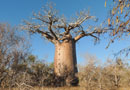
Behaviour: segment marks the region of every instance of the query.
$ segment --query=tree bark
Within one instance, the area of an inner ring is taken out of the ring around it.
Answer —
[[[54,65],[54,70],[56,75],[59,76],[64,77],[65,75],[69,75],[66,77],[70,77],[67,79],[66,79],[67,81],[65,82],[70,84],[74,83],[77,84],[78,82],[79,81],[75,78],[75,74],[78,72],[77,67],[76,51],[76,45],[74,40],[72,39],[68,40],[64,40],[63,42],[57,42],[55,45],[55,50]],[[70,78],[71,77],[71,80]]]

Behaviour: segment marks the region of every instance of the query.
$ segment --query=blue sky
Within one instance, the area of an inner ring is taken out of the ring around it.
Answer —
[[[45,5],[48,0],[6,0],[0,0],[0,22],[6,22],[12,25],[13,26],[15,26],[23,23],[22,20],[30,20],[28,19],[32,16],[32,12],[38,12],[44,4]],[[49,0],[50,1],[54,2],[56,5],[57,10],[58,10],[61,15],[63,14],[67,17],[72,17],[70,16],[75,15],[76,12],[86,9],[86,10],[89,9],[90,10],[90,14],[99,18],[99,22],[96,24],[100,24],[106,17],[107,19],[108,10],[110,3],[109,1],[107,4],[107,8],[104,7],[105,0]],[[83,59],[82,55],[88,53],[92,55],[96,55],[99,60],[104,61],[108,58],[111,57],[114,52],[118,52],[119,50],[124,48],[130,45],[129,40],[114,41],[116,42],[107,49],[105,49],[108,43],[108,39],[102,39],[99,44],[95,45],[94,46],[93,39],[89,37],[86,37],[82,39],[77,43],[77,55],[78,63],[84,63],[84,57]],[[49,61],[53,61],[54,53],[54,45],[46,41],[45,41],[38,36],[36,35],[34,35],[31,40],[32,46],[32,53],[35,55],[40,59],[45,59]]]

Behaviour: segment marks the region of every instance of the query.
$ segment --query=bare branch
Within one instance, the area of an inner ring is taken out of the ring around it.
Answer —
[[[76,42],[80,39],[85,36],[89,36],[87,34],[83,33],[81,33],[81,34],[77,36],[74,38],[75,42]]]
[[[42,21],[44,23],[48,23],[46,24],[50,23],[46,20],[40,17],[36,16],[35,15],[35,19]]]
[[[75,42],[76,42],[82,38],[86,36],[90,36],[96,39],[97,40],[99,40],[99,38],[93,34],[97,34],[97,35],[103,32],[104,31],[100,31],[94,30],[94,31],[89,33],[85,33],[84,31],[79,35],[74,38]]]
[[[54,43],[54,40],[56,40],[56,38],[55,38],[56,36],[55,37],[53,36],[53,31],[51,30],[51,26],[48,26],[48,29],[49,31],[44,30],[44,29],[40,30],[40,28],[42,27],[41,25],[37,25],[35,23],[34,24],[27,21],[25,21],[26,25],[22,26],[21,29],[23,29],[23,30],[29,30],[29,32],[31,32],[31,33],[38,33],[45,37],[47,39],[53,43]],[[49,34],[51,33],[52,35]],[[50,32],[49,31],[50,31]]]
[[[44,32],[38,29],[34,31],[33,30],[29,30],[30,32],[35,33],[36,33],[36,32],[40,34],[53,43],[54,43],[54,39],[50,34],[49,36],[48,32]]]
[[[52,29],[52,25],[54,22],[52,17],[49,17],[50,23],[49,21],[48,29],[56,41],[58,39],[56,35],[53,31]]]
[[[87,14],[87,16],[83,18],[78,20],[74,23],[70,23],[67,29],[66,33],[67,35],[70,31],[71,30],[75,28],[80,26],[82,23],[88,19],[93,18],[93,16],[88,16]]]

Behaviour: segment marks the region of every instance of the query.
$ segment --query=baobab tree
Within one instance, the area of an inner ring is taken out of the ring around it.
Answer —
[[[25,21],[25,25],[22,26],[24,30],[28,30],[30,32],[35,34],[36,33],[40,34],[43,37],[54,44],[55,46],[54,66],[54,71],[57,76],[63,76],[67,74],[65,73],[71,73],[72,79],[73,80],[67,80],[68,83],[72,83],[76,73],[78,72],[77,67],[76,50],[76,42],[80,40],[82,38],[87,36],[88,38],[89,36],[97,40],[98,40],[100,34],[104,33],[103,30],[100,29],[92,26],[84,27],[84,25],[83,24],[90,19],[95,19],[95,17],[94,16],[90,16],[89,12],[82,11],[79,13],[77,15],[72,21],[70,19],[69,21],[63,16],[59,16],[56,9],[55,9],[52,4],[45,7],[43,7],[42,12],[40,12],[37,14],[34,13],[34,15],[33,19],[39,20],[36,22],[38,23],[34,22]],[[76,83],[78,83],[77,81]]]

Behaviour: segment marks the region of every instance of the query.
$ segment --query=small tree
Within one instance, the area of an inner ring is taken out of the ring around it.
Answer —
[[[66,17],[59,16],[57,12],[53,6],[52,8],[52,4],[45,7],[44,6],[42,12],[37,13],[39,14],[34,14],[34,19],[40,20],[37,22],[39,23],[34,23],[27,21],[25,21],[26,25],[22,27],[32,33],[37,33],[39,34],[55,45],[55,49],[54,66],[54,70],[56,75],[59,76],[63,76],[67,74],[67,73],[71,73],[72,76],[75,76],[75,73],[77,73],[77,67],[76,50],[76,42],[80,40],[81,38],[86,37],[84,36],[95,38],[93,39],[98,40],[99,35],[104,32],[101,29],[93,27],[94,26],[89,26],[85,28],[83,24],[90,19],[94,19],[94,16],[90,16],[89,12],[82,11],[79,13],[77,15],[74,19],[69,21],[64,18]],[[72,80],[68,83],[72,83],[73,80]],[[76,84],[78,82],[77,80]],[[39,21],[41,22],[40,24]]]
[[[25,42],[27,41],[25,41],[23,36],[20,35],[18,31],[14,28],[11,28],[10,25],[6,24],[4,24],[0,23],[0,87],[3,85],[1,85],[5,79],[9,74],[10,72],[9,70],[13,69],[13,70],[15,69],[16,71],[17,67],[15,67],[19,65],[18,64],[24,61],[28,53],[28,48],[26,44],[25,46]],[[7,83],[6,84],[7,86]]]

